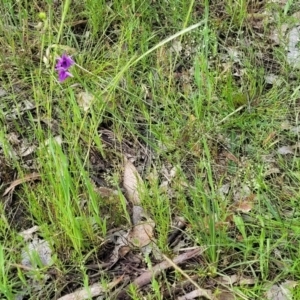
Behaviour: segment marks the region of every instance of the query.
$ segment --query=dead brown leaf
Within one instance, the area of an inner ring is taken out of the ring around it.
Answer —
[[[236,210],[244,213],[247,213],[251,211],[253,207],[253,203],[248,201],[243,201],[239,202],[236,208]]]
[[[138,172],[135,167],[130,161],[125,158],[124,174],[123,179],[123,185],[126,191],[127,198],[131,201],[133,205],[139,205],[141,201],[140,202],[140,197],[138,189],[139,187],[142,183],[143,182]]]
[[[130,242],[131,243],[136,247],[141,248],[149,244],[150,243],[153,236],[154,223],[153,222],[149,223],[145,222],[147,223],[142,223],[133,227],[133,230],[129,233],[128,238]]]
[[[149,244],[151,241],[153,237],[153,233],[155,225],[155,224],[152,219],[148,217],[141,206],[134,206],[133,209],[133,213],[132,218],[134,226],[130,232],[128,236],[128,240],[133,246],[141,248]]]
[[[256,194],[251,193],[247,195],[244,195],[246,196],[240,198],[240,200],[237,200],[233,207],[234,207],[234,211],[238,211],[244,213],[249,213],[252,209],[254,205],[255,197],[256,199]]]

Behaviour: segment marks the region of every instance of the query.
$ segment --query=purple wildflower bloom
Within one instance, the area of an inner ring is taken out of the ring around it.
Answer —
[[[71,57],[72,56],[69,56],[65,54],[64,54],[58,59],[55,69],[58,70],[62,69],[62,68],[66,70],[70,68],[75,62],[74,61]]]
[[[74,60],[69,56],[65,54],[63,54],[59,59],[58,57],[57,65],[56,63],[55,70],[59,72],[58,73],[59,81],[62,82],[68,78],[68,77],[72,77],[72,74],[68,71],[70,67],[74,64],[75,64]]]
[[[58,73],[59,81],[62,82],[68,78],[69,77],[73,77],[73,75],[65,69],[61,68],[56,70],[58,70]]]

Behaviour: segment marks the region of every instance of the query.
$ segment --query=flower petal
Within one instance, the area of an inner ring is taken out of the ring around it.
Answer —
[[[58,57],[57,63],[55,67],[56,70],[60,70],[58,69],[62,68],[67,70],[69,68],[75,63],[71,56],[69,56],[65,54],[63,54],[59,59]]]
[[[68,78],[69,77],[73,77],[73,75],[71,73],[66,70],[62,68],[58,70],[58,77],[60,82],[62,82]]]

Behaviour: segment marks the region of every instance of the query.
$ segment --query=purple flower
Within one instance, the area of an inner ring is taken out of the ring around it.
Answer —
[[[56,70],[60,70],[62,68],[66,70],[70,68],[75,62],[74,61],[71,57],[72,56],[69,56],[65,54],[63,54],[60,58],[59,57],[55,68]]]
[[[69,56],[65,54],[63,54],[59,59],[58,57],[57,65],[56,63],[55,70],[59,72],[58,73],[59,81],[62,82],[68,78],[69,77],[73,77],[71,73],[68,71],[70,67],[74,64],[75,64],[74,60]]]
[[[73,77],[73,75],[65,69],[61,68],[56,70],[58,70],[58,73],[59,81],[62,82],[68,78],[69,77]]]

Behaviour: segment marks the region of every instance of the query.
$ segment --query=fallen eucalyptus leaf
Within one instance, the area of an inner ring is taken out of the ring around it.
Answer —
[[[139,205],[140,203],[140,198],[138,188],[142,183],[142,180],[138,172],[135,167],[130,161],[125,158],[124,174],[123,179],[123,185],[126,191],[126,194],[129,200],[135,205]]]
[[[140,224],[135,225],[131,231],[128,236],[128,241],[135,247],[141,248],[147,245],[151,242],[153,237],[155,224],[154,223],[151,219],[150,219],[143,222],[138,223]]]
[[[155,224],[151,218],[145,213],[143,208],[140,206],[134,206],[133,208],[132,219],[134,227],[133,228],[130,232],[128,236],[128,238],[129,242],[133,244],[135,246],[141,248],[149,244],[152,240],[154,227],[155,227]],[[146,249],[143,250],[147,251]]]

